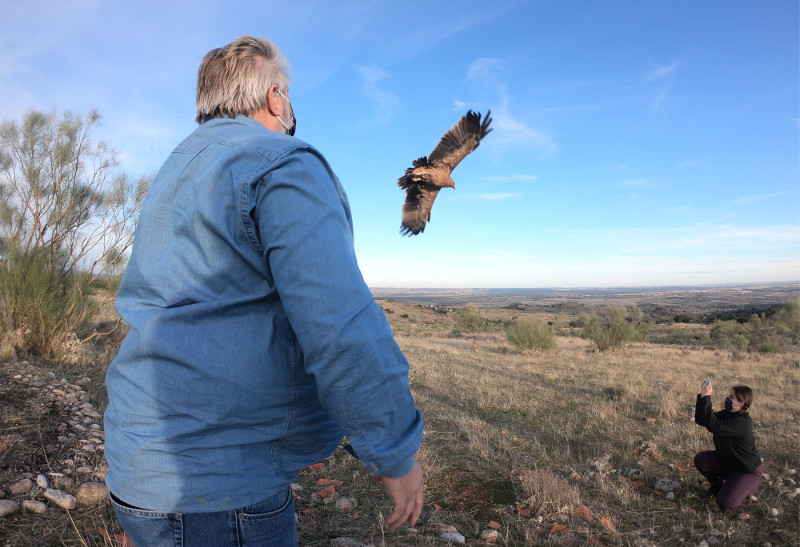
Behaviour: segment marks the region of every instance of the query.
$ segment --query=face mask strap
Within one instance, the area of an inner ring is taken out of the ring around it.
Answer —
[[[288,126],[283,120],[282,118],[276,115],[275,116],[279,121],[288,135],[294,136],[296,128],[296,119],[293,112],[293,108],[291,108],[291,102],[276,86],[276,92],[289,104],[291,111],[292,109],[293,122],[292,126]]]

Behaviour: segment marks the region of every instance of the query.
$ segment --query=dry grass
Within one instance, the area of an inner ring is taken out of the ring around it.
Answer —
[[[427,422],[419,460],[425,476],[426,508],[414,534],[406,526],[392,533],[382,523],[392,508],[381,486],[373,481],[361,464],[339,449],[320,469],[304,471],[298,479],[297,503],[300,545],[328,545],[333,538],[350,537],[376,545],[442,545],[436,530],[440,524],[454,525],[466,538],[476,540],[492,521],[499,523],[500,545],[631,545],[647,540],[657,545],[698,544],[714,528],[723,532],[725,545],[795,545],[799,543],[798,499],[785,496],[794,490],[790,470],[799,468],[800,369],[797,352],[776,354],[744,353],[636,342],[617,353],[596,353],[588,340],[559,336],[556,350],[542,354],[518,352],[506,339],[498,325],[514,316],[535,318],[565,328],[570,317],[537,311],[482,309],[494,327],[487,333],[454,338],[452,316],[401,302],[380,302],[410,363],[412,390]],[[710,433],[692,422],[695,395],[704,378],[711,377],[717,389],[712,399],[719,408],[729,385],[750,384],[757,395],[752,410],[755,438],[770,476],[757,493],[758,501],[746,501],[738,512],[726,515],[715,510],[713,501],[697,499],[699,474],[691,467],[694,453],[713,447]],[[45,545],[102,545],[99,535],[86,529],[119,531],[108,507],[93,513],[72,514],[74,520],[20,516],[10,525],[0,523],[0,533],[28,533],[37,526]],[[652,486],[662,476],[685,482],[674,502],[664,499]],[[320,479],[339,481],[332,496],[319,497]],[[89,371],[72,366],[65,369],[102,379],[104,364]],[[336,509],[337,499],[354,498],[358,506],[349,510]],[[92,393],[96,405],[104,407],[104,394]],[[628,477],[632,468],[641,470],[640,481]],[[592,522],[575,512],[585,505]],[[778,508],[782,516],[770,519],[769,508]]]

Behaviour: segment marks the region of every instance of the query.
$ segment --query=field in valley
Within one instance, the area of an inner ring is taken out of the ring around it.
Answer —
[[[498,545],[697,545],[701,543],[731,545],[798,545],[800,538],[796,471],[800,466],[800,354],[796,345],[765,353],[708,346],[708,318],[764,312],[798,296],[798,285],[661,290],[573,291],[374,291],[410,364],[411,387],[427,424],[419,459],[425,478],[426,506],[418,526],[391,532],[381,524],[391,507],[385,494],[358,463],[340,449],[328,460],[300,474],[296,496],[300,545],[446,545],[442,531],[459,533],[467,543],[484,544],[490,535]],[[720,513],[713,502],[696,496],[705,489],[691,460],[696,452],[713,448],[710,433],[692,422],[695,397],[706,376],[715,382],[714,407],[719,409],[730,386],[744,383],[754,388],[754,433],[768,476],[757,493],[733,513]],[[0,366],[0,440],[0,490],[8,493],[8,486],[22,475],[46,472],[57,458],[48,454],[40,433],[56,418],[13,393],[9,365]],[[10,538],[8,545],[120,545],[113,535],[121,533],[108,506],[70,511],[50,508],[46,515],[18,513],[0,519],[0,537]],[[597,352],[589,340],[577,336],[576,318],[614,304],[638,304],[650,326],[647,336],[616,352]],[[532,318],[552,324],[558,334],[556,348],[546,352],[522,352],[507,340],[502,324],[516,318]],[[32,362],[72,382],[86,375],[93,380],[88,395],[99,409],[105,405],[102,381],[105,362],[91,368]],[[468,304],[476,305],[488,321],[488,330],[477,333],[460,332],[455,323],[455,311]],[[13,463],[8,458],[23,453],[8,444],[11,436],[46,456]],[[678,482],[678,490],[669,496],[654,486],[663,477]]]

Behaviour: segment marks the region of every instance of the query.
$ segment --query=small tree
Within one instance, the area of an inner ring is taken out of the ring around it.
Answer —
[[[457,328],[463,331],[473,333],[486,331],[488,324],[488,319],[482,315],[476,306],[472,305],[468,305],[456,312],[454,318]]]
[[[582,315],[583,335],[593,341],[599,351],[613,351],[621,349],[628,341],[637,339],[641,336],[643,312],[635,305],[626,307],[620,306],[611,307],[606,314],[600,315],[594,313]]]
[[[556,336],[554,327],[541,321],[526,319],[513,320],[507,327],[506,333],[509,340],[519,349],[523,351],[529,350],[544,351],[552,349],[556,346]]]
[[[30,110],[21,122],[7,121],[0,125],[0,283],[0,301],[3,311],[0,321],[0,334],[15,333],[25,351],[52,355],[70,334],[86,334],[87,322],[95,309],[88,297],[89,287],[107,270],[111,271],[123,262],[132,241],[139,210],[150,179],[143,177],[134,183],[124,175],[112,176],[116,166],[115,151],[102,141],[94,142],[90,137],[101,116],[93,110],[84,117],[67,112],[61,115]]]

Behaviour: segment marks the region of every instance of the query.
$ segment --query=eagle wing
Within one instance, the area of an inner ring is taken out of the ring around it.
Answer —
[[[428,162],[436,167],[444,167],[451,173],[461,160],[478,147],[482,138],[493,130],[489,127],[492,120],[490,116],[491,111],[487,111],[486,117],[481,123],[481,114],[469,110],[450,130],[445,133],[428,158]]]
[[[422,183],[419,183],[406,186],[406,198],[403,206],[401,226],[401,235],[419,234],[424,231],[425,226],[430,219],[432,206],[440,188],[432,184]]]

